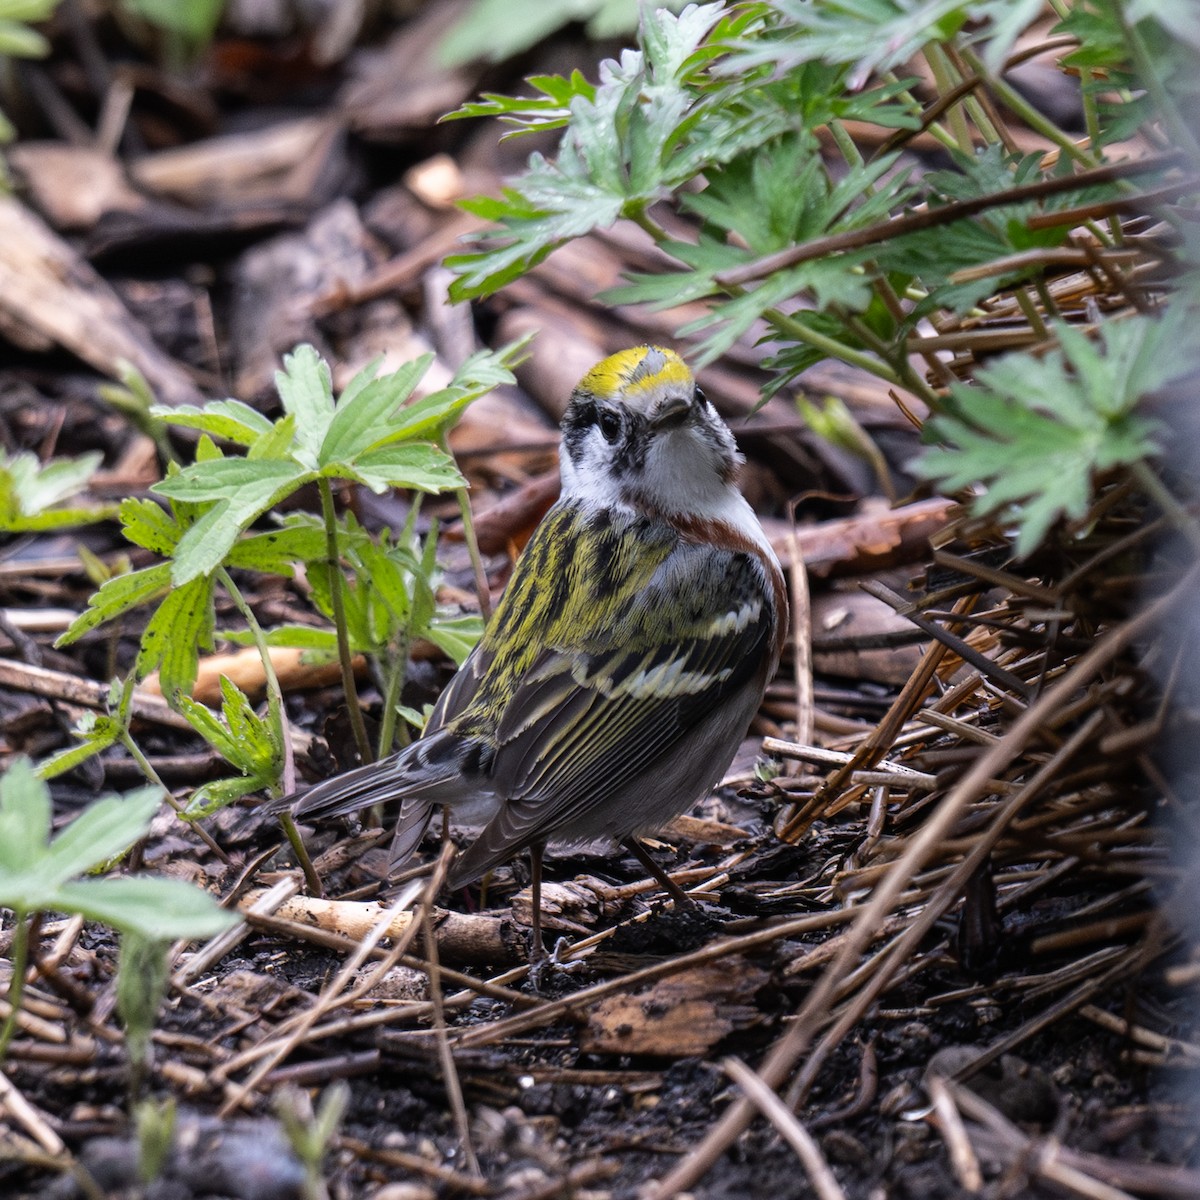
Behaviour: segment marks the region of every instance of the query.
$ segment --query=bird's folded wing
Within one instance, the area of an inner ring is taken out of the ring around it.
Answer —
[[[456,868],[456,876],[466,878],[509,856],[514,848],[547,838],[668,758],[691,730],[765,669],[774,629],[764,571],[753,555],[682,545],[663,566],[649,589],[607,629],[573,643],[545,648],[525,675],[498,723],[492,779],[496,794],[508,799]]]

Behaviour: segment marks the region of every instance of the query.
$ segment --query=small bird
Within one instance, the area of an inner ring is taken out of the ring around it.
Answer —
[[[464,886],[526,848],[530,851],[533,887],[533,960],[544,958],[540,916],[541,857],[546,843],[577,844],[602,839],[625,845],[678,901],[687,899],[637,841],[706,795],[726,771],[777,666],[786,635],[787,594],[779,562],[751,508],[734,484],[741,457],[730,431],[698,387],[686,363],[669,348],[641,346],[616,353],[592,368],[574,390],[562,421],[560,497],[532,533],[486,632],[436,703],[422,737],[399,753],[318,784],[292,804],[298,818],[329,818],[384,801],[400,801],[390,860],[393,872],[417,848],[437,806],[482,829],[453,863],[449,885]]]

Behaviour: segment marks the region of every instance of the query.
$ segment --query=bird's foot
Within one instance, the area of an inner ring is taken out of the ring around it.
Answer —
[[[539,947],[541,954],[531,954],[528,978],[534,990],[540,993],[557,978],[575,974],[583,968],[583,960],[566,961],[565,955],[572,949],[572,944],[566,937],[561,937],[556,940],[553,950],[547,954],[543,945]]]

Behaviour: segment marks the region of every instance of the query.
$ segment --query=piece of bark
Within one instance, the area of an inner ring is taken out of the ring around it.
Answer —
[[[0,686],[101,710],[107,707],[111,685],[56,671],[8,660],[0,660]],[[172,728],[190,731],[192,727],[182,715],[172,710],[161,696],[150,693],[139,687],[134,692],[130,710],[132,716]]]
[[[476,74],[469,69],[444,67],[437,51],[447,32],[467,11],[467,0],[441,0],[440,4],[423,6],[419,14],[398,29],[381,50],[358,51],[349,62],[353,78],[343,87],[336,105],[361,137],[397,142],[418,135],[427,137],[429,129],[446,113],[456,109],[475,92]]]
[[[236,208],[251,204],[287,202],[312,206],[332,199],[335,193],[319,196],[316,186],[323,174],[345,173],[344,124],[338,117],[321,116],[276,123],[264,129],[215,137],[141,158],[129,168],[134,183],[151,192],[200,208]]]
[[[948,525],[959,509],[954,501],[938,497],[890,509],[881,504],[864,506],[864,510],[850,517],[834,519],[796,529],[800,552],[810,575],[820,578],[868,573],[917,559],[929,553],[929,539]],[[761,522],[782,562],[789,562],[788,538],[789,531],[784,520],[766,518]]]
[[[370,264],[369,239],[352,202],[340,199],[316,215],[303,232],[276,237],[244,254],[236,269],[231,337],[236,369],[236,394],[247,400],[267,390],[283,355],[300,342],[311,342],[326,354],[329,349],[311,315],[312,300],[337,286],[353,286],[365,276]]]
[[[562,883],[543,881],[541,891],[541,924],[544,929],[584,936],[591,934],[602,909],[601,898],[583,882],[577,881]],[[514,895],[511,906],[514,919],[522,926],[531,927],[533,917],[532,890],[527,888]]]
[[[761,1023],[763,1016],[755,1002],[756,993],[768,982],[770,974],[737,955],[664,978],[639,994],[607,997],[590,1010],[586,1027],[579,1038],[582,1053],[646,1054],[674,1058],[704,1055],[731,1033]]]
[[[130,363],[144,376],[158,400],[168,404],[199,403],[203,397],[187,374],[156,345],[143,326],[132,317],[106,282],[37,216],[13,198],[0,196],[0,328],[23,347],[45,350],[50,344],[64,347],[103,374],[118,378],[123,360]]]
[[[922,644],[895,644],[884,647],[841,645],[831,649],[827,643],[861,638],[866,642],[873,637],[913,633],[913,625],[881,601],[861,591],[822,592],[811,599],[812,650],[814,667],[823,674],[893,685],[903,685],[908,680],[922,656]]]
[[[7,160],[35,206],[54,227],[61,231],[89,230],[104,214],[115,211],[137,212],[146,208],[148,201],[129,184],[122,164],[111,155],[94,148],[53,142],[30,141],[19,143],[6,151]]]

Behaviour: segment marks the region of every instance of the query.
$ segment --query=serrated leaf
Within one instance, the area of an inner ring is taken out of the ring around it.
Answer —
[[[171,576],[177,584],[185,584],[200,575],[209,573],[222,563],[241,532],[253,521],[282,498],[313,477],[313,473],[290,459],[219,459],[197,464],[155,485],[152,490],[178,500],[192,502],[216,501],[214,505],[188,529],[179,542]]]
[[[25,869],[44,853],[51,829],[51,807],[49,789],[25,757],[17,757],[0,778],[0,880],[3,872],[16,872]]]
[[[160,505],[149,499],[127,498],[121,502],[119,513],[124,536],[134,544],[168,558],[174,551],[183,532],[183,528],[177,519]]]
[[[1179,377],[1192,366],[1192,355],[1179,349],[1190,315],[1181,304],[1160,319],[1140,316],[1104,324],[1095,345],[1076,329],[1059,328],[1060,348],[1041,358],[1030,354],[1008,354],[978,372],[979,387],[955,386],[948,410],[928,423],[928,432],[946,445],[926,451],[916,467],[949,491],[981,485],[987,490],[973,505],[979,513],[1009,512],[1018,529],[1016,552],[1023,557],[1032,551],[1059,517],[1079,519],[1087,512],[1098,472],[1143,461],[1159,452],[1157,425],[1135,411],[1140,398],[1169,379]]]
[[[43,851],[37,866],[39,878],[45,883],[55,887],[74,876],[82,874],[98,863],[103,863],[124,852],[147,831],[162,802],[163,790],[156,786],[147,786],[120,796],[107,796],[94,802],[59,833]]]
[[[82,736],[82,742],[57,752],[39,764],[37,773],[46,781],[66,773],[117,743],[124,729],[121,722],[106,716],[94,717],[90,728],[81,731],[78,727],[72,731],[76,736]]]
[[[296,443],[307,465],[316,468],[318,453],[334,413],[331,371],[312,345],[302,344],[283,359],[283,370],[275,374],[275,383],[286,413],[295,417]]]
[[[265,631],[264,636],[269,647],[284,647],[314,651],[312,657],[305,656],[306,661],[321,662],[331,661],[336,654],[337,642],[335,630],[304,625],[286,624]],[[253,634],[245,630],[224,630],[221,635],[224,639],[240,645],[254,645]]]
[[[212,436],[244,446],[249,446],[272,429],[272,422],[252,407],[235,398],[208,402],[204,406],[182,405],[178,406],[156,405],[151,407],[150,415],[170,424],[199,430]]]
[[[102,460],[100,452],[90,452],[75,458],[58,458],[43,464],[31,452],[22,452],[12,455],[0,454],[0,532],[36,532],[82,524],[105,518],[116,511],[112,506],[68,509],[56,506],[85,487]]]
[[[165,563],[123,575],[117,576],[107,582],[91,597],[88,609],[77,617],[55,643],[56,648],[71,644],[84,634],[104,623],[155,599],[170,587],[170,566]]]
[[[465,486],[465,481],[450,456],[437,447],[422,443],[407,443],[377,448],[358,456],[351,465],[342,465],[335,471],[331,468],[329,473],[352,477],[378,494],[391,488],[406,488],[435,493]]]
[[[55,888],[55,907],[152,939],[203,938],[214,936],[237,924],[240,919],[237,915],[222,909],[211,895],[199,888],[179,880],[140,875],[112,879],[73,881]]]
[[[360,388],[348,389],[339,402],[318,453],[318,461],[321,466],[354,459],[393,432],[400,406],[407,400],[434,360],[434,354],[428,353],[380,378],[371,380]]]
[[[484,626],[479,615],[435,615],[424,631],[424,636],[447,654],[457,666],[461,666],[482,635]]]
[[[282,529],[244,536],[233,545],[227,555],[227,564],[232,567],[257,570],[292,577],[296,567],[310,562],[323,560],[327,554],[324,528],[317,524],[305,525],[294,524],[290,522]]]
[[[244,797],[269,786],[270,779],[241,776],[207,782],[195,790],[181,816],[186,820],[195,821],[210,816]]]
[[[172,590],[152,617],[143,634],[136,664],[137,673],[143,677],[157,668],[163,695],[173,704],[181,694],[189,693],[196,677],[200,650],[212,650],[214,623],[213,599],[214,587],[211,579],[200,577]]]

